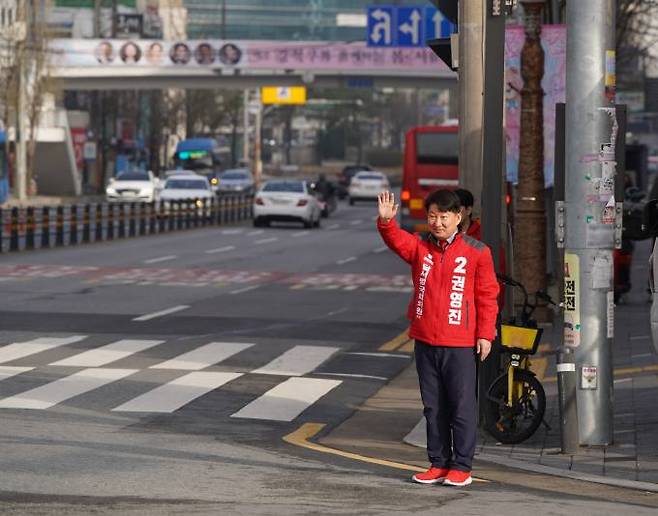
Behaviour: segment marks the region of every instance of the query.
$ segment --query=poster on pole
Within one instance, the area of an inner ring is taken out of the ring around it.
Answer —
[[[563,330],[564,338],[564,345],[571,347],[578,347],[580,343],[580,332],[581,328],[580,317],[580,283],[579,256],[571,253],[565,253],[564,263],[565,268],[564,273],[564,326]]]

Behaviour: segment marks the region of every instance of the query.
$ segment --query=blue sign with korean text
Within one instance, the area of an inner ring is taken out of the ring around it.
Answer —
[[[367,45],[374,47],[424,47],[428,39],[446,38],[456,31],[456,27],[436,8],[429,6],[407,6],[401,7],[389,5],[375,5],[367,7]]]

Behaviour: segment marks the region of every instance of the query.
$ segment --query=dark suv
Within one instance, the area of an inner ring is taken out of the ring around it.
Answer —
[[[337,191],[339,199],[344,199],[348,193],[348,189],[350,182],[352,178],[357,172],[364,171],[370,171],[373,169],[371,167],[365,164],[359,164],[355,165],[349,165],[344,168],[338,177],[338,187]]]

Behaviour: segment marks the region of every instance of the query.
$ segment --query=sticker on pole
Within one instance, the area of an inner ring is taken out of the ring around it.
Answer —
[[[593,366],[583,366],[581,369],[581,377],[580,388],[584,390],[596,390],[598,381],[597,367]]]
[[[576,347],[580,345],[580,297],[579,258],[577,254],[565,253],[564,264],[564,325],[563,330],[564,342],[565,346]]]

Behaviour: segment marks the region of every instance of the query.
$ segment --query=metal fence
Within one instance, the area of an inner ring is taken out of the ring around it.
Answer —
[[[30,249],[50,248],[126,238],[196,228],[230,224],[253,218],[253,197],[244,195],[227,195],[207,200],[193,199],[174,201],[160,201],[152,203],[93,203],[51,207],[17,207],[0,210],[0,225],[2,232],[0,243],[0,253]]]

